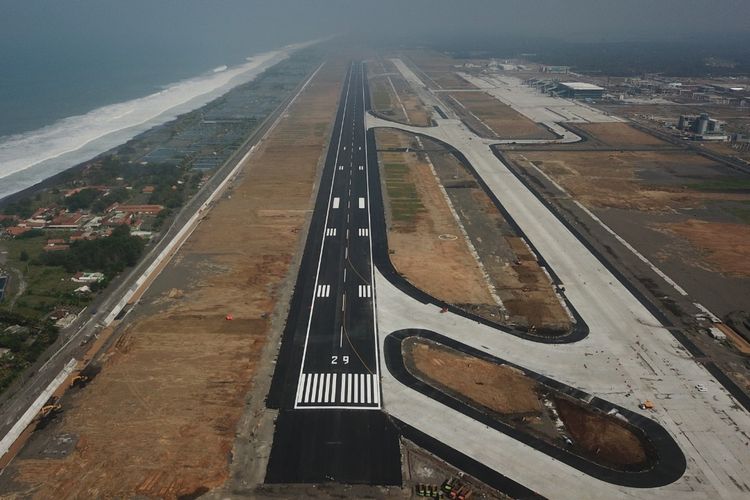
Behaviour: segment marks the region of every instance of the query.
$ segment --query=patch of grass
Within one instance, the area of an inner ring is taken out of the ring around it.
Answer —
[[[418,215],[425,210],[415,186],[409,176],[409,169],[407,165],[400,163],[386,163],[384,166],[384,174],[388,196],[390,203],[391,211],[394,222],[402,223],[406,225],[412,224]]]
[[[741,191],[739,192],[750,191],[750,179],[745,177],[739,178],[733,178],[723,179],[692,184],[688,185],[689,188],[701,191],[724,192],[734,192]]]
[[[379,82],[373,82],[372,91],[372,102],[375,109],[379,111],[383,111],[388,110],[392,108],[392,101],[390,92],[384,86],[382,82],[378,81]]]
[[[728,212],[737,218],[743,223],[750,224],[750,201],[746,202],[741,202],[734,204],[726,209]]]
[[[26,289],[23,295],[16,301],[13,311],[34,319],[40,319],[52,310],[56,305],[68,305],[81,308],[90,299],[83,297],[77,297],[73,295],[72,291],[80,285],[70,281],[71,273],[66,272],[61,266],[47,266],[39,264],[38,260],[42,253],[42,249],[50,235],[44,235],[31,238],[7,240],[0,242],[0,248],[8,252],[5,267],[14,269],[20,272],[26,282]],[[0,310],[8,310],[12,298],[17,294],[19,283],[15,273],[10,273],[11,279],[5,300],[0,305]],[[28,257],[26,261],[22,259],[23,252]]]

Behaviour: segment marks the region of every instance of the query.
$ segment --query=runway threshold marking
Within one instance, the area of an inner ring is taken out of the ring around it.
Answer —
[[[306,373],[302,376],[297,394],[296,402],[306,407],[310,405],[326,407],[334,406],[338,408],[365,407],[371,407],[379,404],[379,381],[377,375],[366,373],[329,373]]]

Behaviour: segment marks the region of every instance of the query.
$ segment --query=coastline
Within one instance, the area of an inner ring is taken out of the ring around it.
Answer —
[[[245,64],[219,72],[215,72],[198,78],[208,79],[220,75],[223,79],[221,84],[198,94],[183,98],[155,114],[133,123],[126,123],[120,128],[90,131],[88,135],[99,134],[92,137],[81,137],[73,148],[50,150],[43,154],[47,157],[0,177],[0,207],[39,191],[59,181],[62,175],[79,170],[86,164],[101,156],[110,154],[127,142],[147,132],[170,124],[187,113],[200,109],[236,88],[253,81],[266,70],[285,60],[296,51],[317,43],[317,39],[303,43],[288,45],[279,49],[251,56]],[[103,107],[81,116],[68,118],[32,133],[25,137],[32,138],[41,131],[59,128],[55,133],[59,135],[65,134],[64,125],[66,120],[77,120],[82,121],[93,114],[117,107],[149,104],[147,100],[159,99],[165,94],[166,90],[161,92],[130,101]],[[174,89],[190,80],[177,82],[170,88]],[[6,139],[5,144],[0,143],[0,150],[9,143]],[[13,139],[18,141],[20,136],[7,136]],[[130,114],[130,112],[123,112],[120,117]],[[113,127],[105,121],[106,126]]]

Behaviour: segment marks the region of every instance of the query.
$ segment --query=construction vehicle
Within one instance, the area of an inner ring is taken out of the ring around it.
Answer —
[[[42,407],[39,414],[41,418],[46,418],[56,412],[60,411],[63,407],[57,403],[46,404],[46,405]]]
[[[81,373],[76,374],[71,380],[70,387],[74,387],[81,386],[85,385],[86,382],[88,382],[89,378]]]
[[[460,489],[456,491],[456,499],[459,500],[465,500],[469,494],[470,496],[471,494],[471,490],[469,486],[467,485],[463,485]]]
[[[428,485],[420,483],[415,486],[415,492],[417,496],[435,498],[439,498],[443,495],[438,486],[434,485]]]
[[[654,410],[655,407],[653,402],[649,400],[644,401],[638,405],[639,408],[643,410]]]
[[[457,479],[453,478],[449,478],[451,479],[446,479],[443,483],[441,487],[442,491],[446,494],[450,494],[454,487],[457,483]]]

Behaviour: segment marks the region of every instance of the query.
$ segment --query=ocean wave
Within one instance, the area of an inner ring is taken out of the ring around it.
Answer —
[[[294,50],[308,44],[298,44],[267,52],[247,58],[247,62],[218,72],[215,70],[207,74],[175,83],[154,94],[128,101],[101,107],[83,115],[69,117],[37,130],[0,138],[0,199],[21,190],[122,143],[153,126],[169,121],[180,114],[202,106],[236,86],[248,82],[265,69],[284,59]]]
[[[226,65],[222,65],[213,69],[213,73],[218,73],[226,71],[228,68],[228,66]]]

